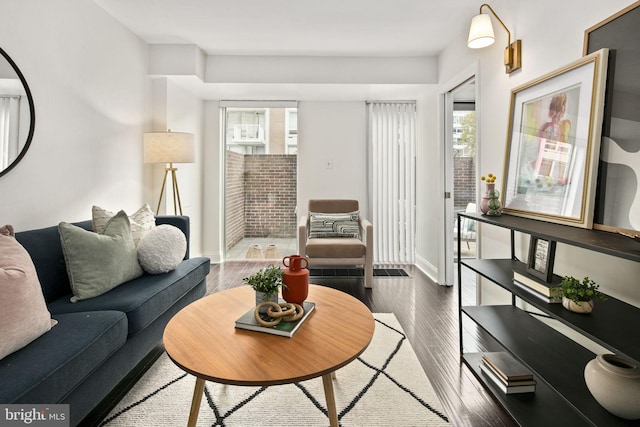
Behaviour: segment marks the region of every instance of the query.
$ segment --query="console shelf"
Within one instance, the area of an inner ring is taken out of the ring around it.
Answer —
[[[629,337],[629,329],[620,325],[640,325],[640,309],[608,295],[607,301],[598,301],[594,313],[587,315],[576,314],[564,309],[560,304],[550,304],[529,291],[513,283],[513,272],[526,273],[527,265],[515,259],[462,259],[458,257],[458,273],[459,295],[462,295],[462,268],[468,268],[510,292],[512,296],[512,305],[490,306],[463,306],[459,296],[460,325],[460,350],[462,359],[517,423],[523,426],[558,425],[621,426],[639,426],[640,422],[628,421],[612,415],[598,404],[587,389],[583,375],[585,365],[595,357],[593,353],[541,321],[541,316],[554,319],[615,353],[640,363],[640,341]],[[511,230],[511,250],[514,255],[514,231],[635,261],[640,261],[640,244],[624,236],[598,231],[580,229],[512,216],[490,217],[474,213],[459,213],[458,220],[463,217]],[[508,352],[531,370],[537,381],[536,392],[527,394],[507,395],[495,387],[480,370],[482,353],[464,353],[462,326],[463,316],[468,318],[489,334]],[[543,314],[530,313],[515,306],[516,298],[525,301]]]

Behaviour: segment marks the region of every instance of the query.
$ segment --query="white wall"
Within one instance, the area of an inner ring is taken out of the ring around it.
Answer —
[[[441,83],[449,80],[461,70],[478,61],[480,70],[478,83],[480,94],[478,109],[480,124],[479,146],[480,150],[478,155],[480,172],[496,171],[499,180],[503,179],[503,172],[509,114],[510,90],[582,57],[584,30],[629,5],[629,0],[612,0],[607,2],[571,0],[561,2],[546,0],[531,2],[493,1],[492,6],[512,32],[512,37],[522,39],[523,59],[522,70],[506,75],[502,63],[502,52],[507,43],[506,34],[495,25],[497,42],[489,48],[474,51],[466,47],[466,34],[460,34],[440,56],[439,77]],[[610,256],[597,254],[559,244],[554,271],[561,275],[588,276],[601,284],[601,290],[640,306],[640,295],[637,291],[640,263],[620,260]],[[482,244],[480,249],[483,256],[509,256],[508,238],[494,227],[484,227]],[[484,303],[505,302],[506,294],[487,284],[483,289],[482,299]],[[518,239],[519,258],[525,259],[528,248],[526,239]],[[475,11],[470,11],[466,18],[470,20]]]
[[[128,213],[137,210],[144,202],[142,154],[142,134],[149,122],[150,85],[147,75],[147,45],[131,33],[93,2],[82,0],[66,0],[62,2],[0,0],[0,44],[18,65],[27,80],[34,98],[36,117],[34,139],[25,157],[14,169],[0,179],[0,222],[13,224],[17,231],[53,225],[61,221],[90,220],[93,203],[111,210],[125,209]]]
[[[299,215],[307,214],[307,203],[309,199],[336,198],[358,199],[361,211],[367,217],[367,199],[366,176],[367,171],[366,130],[366,105],[364,101],[354,102],[309,102],[300,102],[298,113],[299,136],[298,141],[298,197]]]
[[[437,226],[442,210],[442,198],[438,188],[440,173],[440,162],[442,154],[439,148],[438,132],[439,122],[438,118],[437,89],[436,85],[426,86],[418,96],[416,109],[417,117],[416,176],[416,265],[432,279],[436,281],[438,273],[438,262],[441,255],[441,249],[438,243],[439,228]]]
[[[204,125],[203,120],[204,102],[199,98],[166,77],[157,77],[152,79],[152,125],[150,130],[162,132],[167,131],[193,133],[196,155],[194,163],[177,163],[172,165],[176,170],[182,214],[190,217],[190,256],[202,256],[203,176],[204,165],[203,156],[203,145]],[[165,164],[146,164],[145,169],[145,199],[155,212],[157,208],[164,176]],[[165,189],[160,206],[159,213],[171,215],[175,213],[180,214],[179,207],[174,206],[174,200],[171,175],[168,175],[165,185]]]

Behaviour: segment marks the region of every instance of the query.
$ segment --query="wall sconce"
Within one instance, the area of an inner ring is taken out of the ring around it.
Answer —
[[[480,5],[480,13],[472,19],[470,29],[468,40],[468,48],[481,48],[494,44],[495,38],[491,21],[490,16],[482,13],[482,8],[486,6],[507,32],[508,36],[508,45],[505,50],[504,57],[504,62],[506,69],[506,73],[510,73],[521,68],[521,40],[517,40],[511,43],[511,36],[510,32],[502,21],[491,7],[487,4]]]
[[[173,188],[174,215],[177,215],[179,210],[180,215],[183,215],[176,173],[178,169],[173,167],[173,163],[195,163],[195,154],[194,135],[189,133],[173,132],[170,130],[167,132],[155,132],[145,133],[143,137],[144,163],[165,163],[165,171],[157,208],[156,215],[158,215],[165,188],[168,173],[171,172]],[[166,167],[167,162],[170,167]]]

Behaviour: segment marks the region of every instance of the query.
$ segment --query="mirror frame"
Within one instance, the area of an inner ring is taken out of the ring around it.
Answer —
[[[29,129],[25,144],[18,155],[4,170],[0,171],[0,177],[2,177],[15,167],[23,158],[28,150],[32,141],[35,127],[35,110],[33,98],[29,87],[22,73],[16,64],[6,52],[0,47],[0,54],[5,59],[6,59],[16,73],[23,86],[29,103],[30,121]]]

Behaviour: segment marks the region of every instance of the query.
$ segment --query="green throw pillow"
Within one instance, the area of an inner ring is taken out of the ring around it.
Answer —
[[[65,222],[59,224],[59,230],[67,271],[74,296],[71,298],[71,302],[92,298],[102,294],[121,284],[141,276],[144,272],[138,262],[136,248],[132,237],[129,219],[124,211],[120,211],[106,224],[103,233],[95,233]]]

